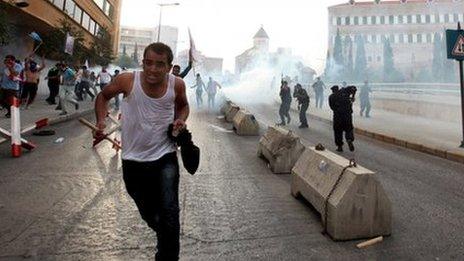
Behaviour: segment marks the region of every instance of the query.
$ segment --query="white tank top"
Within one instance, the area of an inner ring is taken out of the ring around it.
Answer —
[[[141,75],[140,71],[135,71],[133,87],[130,94],[123,99],[121,107],[122,115],[122,138],[122,159],[143,162],[156,160],[168,153],[176,151],[176,146],[167,135],[168,126],[174,121],[175,109],[175,92],[174,88],[176,76],[167,73],[168,86],[165,94],[160,98],[151,98],[143,91],[140,79]]]

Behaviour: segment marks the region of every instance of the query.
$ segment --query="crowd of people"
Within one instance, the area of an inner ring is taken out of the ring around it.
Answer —
[[[343,134],[350,150],[354,152],[354,148],[353,119],[352,121],[353,105],[357,89],[355,86],[349,86],[344,80],[339,87],[337,84],[331,87],[332,93],[327,100],[330,108],[333,112],[333,126],[335,143],[339,152],[343,152]],[[281,99],[281,104],[279,110],[280,121],[275,125],[282,126],[291,123],[290,111],[292,100],[291,88],[288,82],[292,80],[288,77],[282,78],[279,95]],[[300,83],[296,82],[293,91],[293,98],[297,99],[298,105],[299,117],[300,123],[299,128],[309,128],[308,121],[306,115],[310,102],[309,90],[307,91]],[[367,80],[360,89],[359,97],[360,103],[360,116],[370,118],[370,112],[371,108],[370,99],[370,94],[372,90]],[[315,99],[315,108],[322,109],[325,101],[324,97],[324,93],[327,88],[321,78],[317,77],[315,81],[311,86],[313,90]]]
[[[79,109],[79,102],[87,100],[89,96],[92,102],[97,94],[119,74],[121,70],[115,70],[112,75],[105,66],[99,72],[91,71],[87,66],[73,67],[63,62],[58,62],[49,69],[45,78],[49,91],[48,97],[44,100],[50,105],[57,105],[55,109],[61,111],[60,115],[66,115],[70,110],[69,105],[73,105],[76,111]],[[5,117],[9,118],[11,116],[10,111],[11,99],[13,96],[21,99],[21,109],[26,110],[34,103],[37,94],[41,73],[46,67],[45,61],[43,57],[40,64],[30,56],[22,62],[12,55],[7,55],[4,59],[4,69],[1,75],[0,96],[0,106],[7,111]],[[114,109],[119,111],[119,97],[115,97],[114,102]]]

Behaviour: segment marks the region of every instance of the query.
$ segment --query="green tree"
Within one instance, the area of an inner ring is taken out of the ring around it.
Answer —
[[[383,44],[383,79],[385,82],[389,82],[393,80],[392,77],[394,73],[395,70],[394,65],[394,57],[392,48],[390,44],[390,40],[387,38],[385,38]]]
[[[432,68],[432,72],[436,77],[435,76],[435,81],[440,82],[443,77],[443,58],[444,60],[442,49],[443,49],[441,37],[439,33],[435,33],[434,36],[434,44],[433,55]]]
[[[100,28],[94,40],[94,44],[92,46],[90,54],[91,54],[89,58],[95,63],[103,66],[107,66],[109,64],[114,60],[111,35],[109,33],[108,29],[104,27],[100,27]]]
[[[444,37],[443,36],[441,45],[442,45],[443,68],[443,81],[446,82],[454,82],[458,81],[456,70],[457,65],[454,59],[447,59],[447,57],[446,38]]]
[[[131,57],[130,57],[126,54],[123,53],[121,56],[119,56],[116,62],[116,64],[120,67],[132,68],[136,67],[136,65]]]
[[[60,26],[53,29],[47,34],[41,35],[44,43],[38,51],[40,53],[45,56],[55,60],[67,61],[69,63],[76,64],[80,64],[87,58],[88,54],[88,50],[84,46],[84,32],[80,29],[74,26],[72,21],[67,17],[60,20]],[[64,53],[64,49],[66,38],[66,33],[74,37],[74,44],[73,55],[71,55]]]
[[[139,63],[138,58],[138,46],[136,42],[135,44],[133,56],[133,61],[136,65],[137,64]]]
[[[7,14],[6,10],[6,3],[0,2],[0,46],[4,46],[8,44],[10,39],[9,26]]]
[[[123,48],[122,54],[124,55],[127,55],[126,46],[124,43]]]
[[[361,81],[365,80],[367,73],[367,65],[365,49],[364,42],[364,38],[362,35],[358,35],[355,37],[356,47],[356,52],[354,68],[354,72],[355,80],[360,81]]]
[[[351,37],[346,35],[344,43],[344,48],[345,46],[347,55],[346,60],[344,63],[345,64],[344,71],[344,79],[347,81],[349,81],[353,79],[353,42]]]
[[[337,33],[335,38],[333,55],[334,61],[337,65],[339,65],[343,66],[343,53],[341,37],[339,31],[339,29],[337,29]]]

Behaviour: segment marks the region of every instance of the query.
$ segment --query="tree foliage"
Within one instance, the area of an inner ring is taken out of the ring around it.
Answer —
[[[358,35],[355,37],[356,47],[356,52],[354,68],[354,72],[355,80],[360,81],[366,80],[365,79],[367,75],[367,63],[365,49],[364,37],[362,35]]]

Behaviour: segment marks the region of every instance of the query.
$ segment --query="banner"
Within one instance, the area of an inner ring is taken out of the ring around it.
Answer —
[[[188,28],[189,37],[190,45],[190,51],[189,49],[190,54],[192,57],[192,61],[196,61],[194,57],[195,52],[196,54],[195,44],[191,34],[190,28]]]
[[[71,55],[73,54],[74,42],[74,37],[70,36],[68,32],[66,35],[65,47],[64,52]]]

